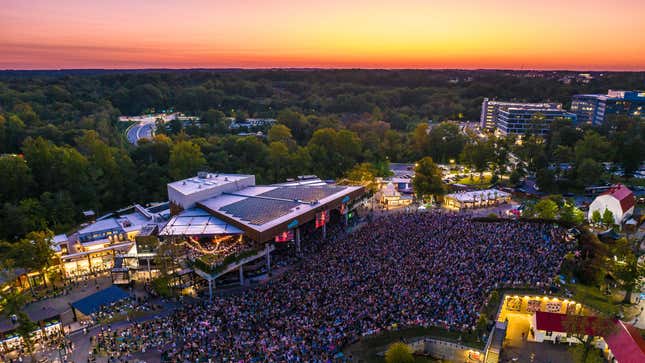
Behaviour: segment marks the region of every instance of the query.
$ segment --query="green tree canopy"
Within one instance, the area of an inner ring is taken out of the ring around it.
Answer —
[[[602,221],[602,215],[600,211],[596,209],[592,213],[591,219],[592,223],[596,224],[597,225],[601,223]]]
[[[169,163],[170,176],[176,180],[187,178],[194,175],[206,165],[206,161],[199,146],[190,141],[182,141],[173,145],[170,152]]]
[[[296,146],[296,142],[293,138],[291,131],[287,126],[281,124],[277,124],[270,128],[268,132],[267,137],[269,142],[281,142],[289,148],[289,150],[293,150]]]
[[[489,143],[481,141],[475,142],[466,144],[461,155],[461,159],[475,170],[481,174],[487,169],[488,163],[492,161],[494,156],[494,151]]]
[[[375,179],[378,171],[374,165],[370,163],[361,163],[356,165],[346,173],[346,178],[350,183],[355,184],[366,186],[369,191],[376,192],[376,184]]]
[[[602,215],[602,223],[606,226],[613,226],[615,223],[615,219],[613,213],[613,212],[606,208]]]
[[[559,209],[557,203],[551,199],[547,198],[543,198],[536,203],[533,207],[528,209],[529,211],[530,217],[546,219],[555,219],[558,214]]]
[[[415,192],[419,198],[423,198],[425,196],[430,196],[435,197],[445,195],[445,186],[442,180],[442,173],[440,168],[436,165],[431,157],[425,157],[415,164],[415,174],[413,180],[413,185]]]
[[[388,348],[385,354],[385,359],[386,363],[413,363],[414,361],[413,351],[410,346],[402,342],[397,342],[391,344]]]

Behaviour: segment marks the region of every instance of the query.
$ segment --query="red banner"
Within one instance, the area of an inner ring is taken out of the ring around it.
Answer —
[[[294,235],[293,231],[289,230],[290,231],[286,231],[280,234],[275,236],[275,242],[278,243],[282,243],[291,241],[294,237]]]
[[[316,214],[315,224],[315,228],[319,228],[325,225],[326,225],[329,220],[329,211],[324,211]]]

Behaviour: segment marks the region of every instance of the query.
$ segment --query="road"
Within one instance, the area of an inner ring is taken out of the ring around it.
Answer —
[[[129,128],[126,135],[129,142],[134,145],[137,145],[138,141],[144,138],[151,139],[153,136],[155,125],[155,121],[153,120],[151,121],[147,120],[145,121],[141,121],[137,124]]]

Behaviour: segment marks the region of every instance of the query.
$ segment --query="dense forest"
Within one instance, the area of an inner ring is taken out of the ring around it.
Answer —
[[[483,97],[522,101],[558,101],[568,107],[573,93],[604,93],[609,89],[639,89],[645,82],[645,73],[596,73],[593,82],[564,84],[559,79],[566,72],[350,70],[196,70],[192,71],[82,71],[0,72],[0,240],[18,240],[33,231],[50,230],[64,233],[80,221],[80,211],[94,208],[99,214],[137,202],[165,201],[167,181],[192,175],[200,169],[256,174],[260,183],[269,183],[304,174],[314,174],[328,179],[354,175],[365,169],[376,175],[386,173],[387,162],[411,162],[428,155],[441,163],[453,158],[480,170],[491,165],[503,176],[509,152],[514,151],[527,162],[526,170],[515,170],[510,179],[516,181],[527,173],[535,173],[541,186],[547,191],[599,182],[603,176],[602,161],[617,161],[628,175],[642,163],[645,137],[642,119],[617,118],[595,130],[556,122],[547,141],[529,137],[519,147],[512,140],[491,138],[480,142],[461,133],[457,124],[442,121],[478,121]],[[132,147],[124,137],[125,124],[118,121],[118,115],[133,115],[169,109],[201,117],[201,122],[175,122],[159,127],[155,138]],[[228,118],[271,117],[279,122],[262,137],[237,135],[228,129]],[[573,170],[552,170],[550,163],[573,163]]]

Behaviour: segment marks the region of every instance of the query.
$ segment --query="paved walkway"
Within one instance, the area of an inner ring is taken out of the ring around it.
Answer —
[[[100,331],[100,325],[89,329],[86,335],[80,330],[69,335],[69,338],[74,345],[74,349],[67,362],[82,363],[87,362],[92,350],[91,338],[97,335]],[[153,301],[154,303],[162,305],[162,310],[153,314],[134,319],[131,321],[121,321],[110,325],[112,330],[123,329],[133,324],[168,316],[179,306],[178,303],[171,302]],[[145,361],[148,363],[158,361],[161,355],[155,352],[142,355],[146,357]],[[60,362],[59,356],[57,352],[49,352],[48,358],[53,362]],[[99,357],[96,362],[105,362],[108,360],[104,357]]]
[[[500,362],[541,363],[568,363],[573,362],[573,358],[568,350],[568,345],[564,344],[543,343],[525,342],[520,347],[512,346],[505,347],[502,351]]]
[[[69,293],[52,298],[31,303],[26,305],[24,310],[32,321],[37,321],[50,318],[60,314],[63,325],[71,323],[73,318],[69,304],[92,294],[99,290],[104,289],[112,285],[111,278],[108,276],[92,280],[78,283],[70,286]],[[6,316],[0,319],[0,332],[9,330],[14,327]]]

